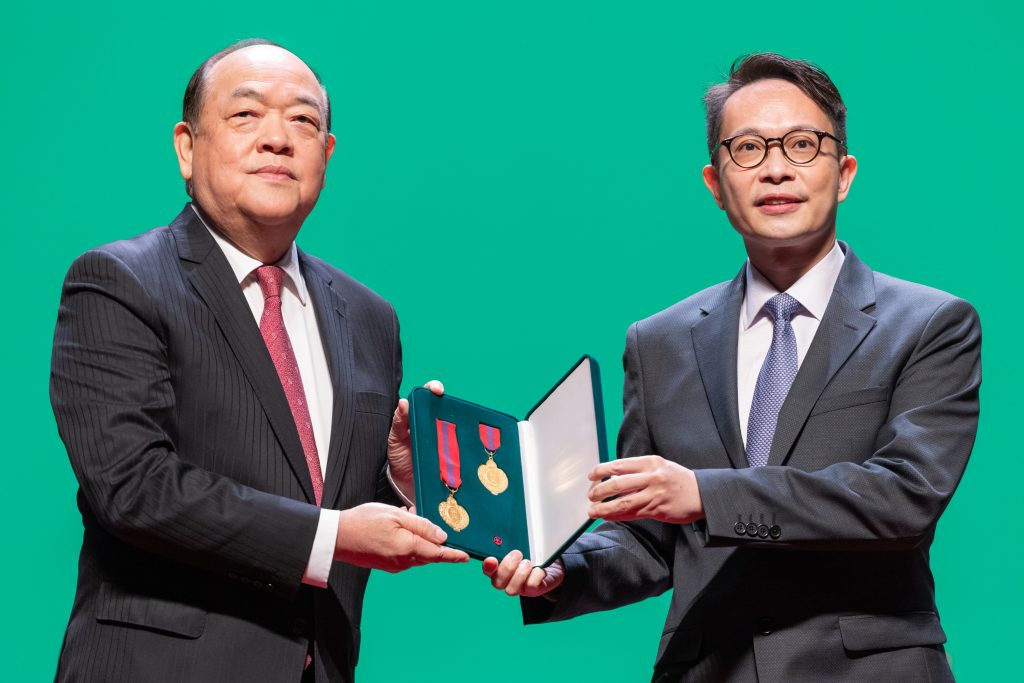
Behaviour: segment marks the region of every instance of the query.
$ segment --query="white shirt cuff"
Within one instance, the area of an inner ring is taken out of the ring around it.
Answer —
[[[308,563],[301,582],[321,588],[327,588],[329,575],[333,562],[340,515],[340,510],[321,509],[318,525]]]
[[[386,467],[386,477],[392,489],[404,503],[408,507],[412,507],[416,504],[408,498],[395,482],[392,476],[389,464]]]

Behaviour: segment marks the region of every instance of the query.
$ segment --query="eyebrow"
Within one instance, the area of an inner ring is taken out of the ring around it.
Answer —
[[[237,88],[231,93],[231,97],[238,99],[247,98],[253,99],[261,103],[265,103],[265,97],[262,92],[253,88],[243,86]],[[292,100],[292,104],[304,104],[313,108],[322,113],[324,112],[324,104],[308,96],[298,96]]]
[[[766,137],[759,129],[748,127],[734,132],[729,137],[735,137],[741,135],[746,135],[751,134]],[[799,124],[791,128],[786,132],[791,132],[795,130],[820,130],[817,127],[809,124]]]

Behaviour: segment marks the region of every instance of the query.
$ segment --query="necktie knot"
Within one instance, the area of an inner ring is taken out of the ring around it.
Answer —
[[[255,270],[256,278],[265,299],[273,297],[280,297],[282,287],[285,277],[285,272],[282,268],[272,265],[264,265]]]
[[[801,305],[795,298],[785,293],[781,293],[774,296],[765,303],[764,308],[776,324],[781,323],[789,323],[793,315],[800,309]]]

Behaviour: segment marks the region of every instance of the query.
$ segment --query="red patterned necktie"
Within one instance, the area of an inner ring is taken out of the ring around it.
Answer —
[[[286,274],[279,266],[265,265],[256,269],[256,278],[264,296],[264,308],[260,322],[260,330],[272,359],[287,398],[299,436],[311,477],[317,506],[322,503],[323,479],[309,411],[303,386],[296,359],[283,319],[281,307],[281,289]]]

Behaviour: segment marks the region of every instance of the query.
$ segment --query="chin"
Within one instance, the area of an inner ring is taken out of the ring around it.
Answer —
[[[262,223],[280,223],[293,221],[297,219],[301,220],[305,215],[294,201],[286,202],[269,202],[264,200],[250,203],[244,206],[239,205],[239,209],[253,220]]]

